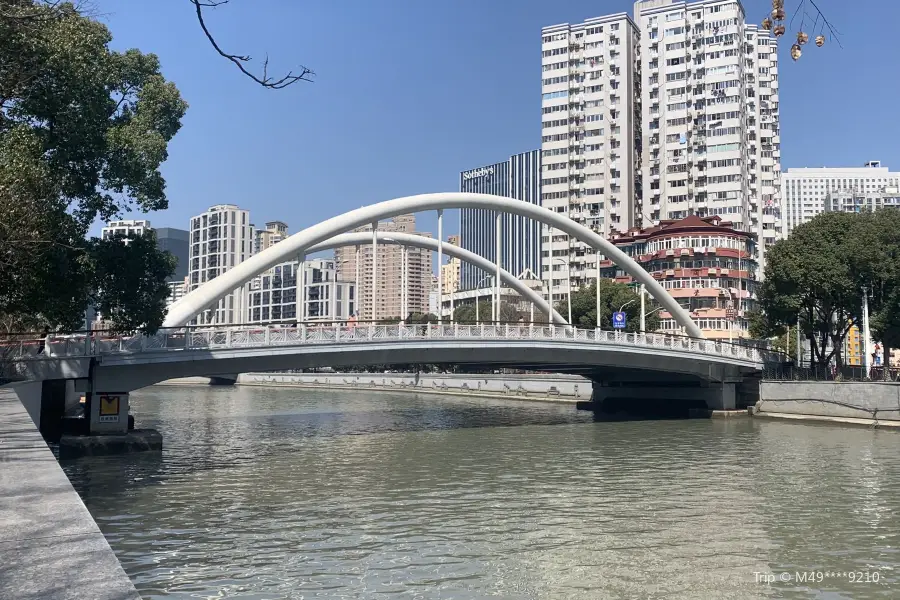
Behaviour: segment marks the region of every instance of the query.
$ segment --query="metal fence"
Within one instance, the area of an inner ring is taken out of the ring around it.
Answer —
[[[796,366],[792,363],[775,364],[771,363],[765,365],[762,372],[763,380],[778,381],[877,381],[900,382],[900,369],[895,368],[873,367],[867,372],[865,367],[859,366],[844,366],[839,369],[832,366]]]

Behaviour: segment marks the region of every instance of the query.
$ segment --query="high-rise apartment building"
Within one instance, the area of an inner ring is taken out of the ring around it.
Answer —
[[[429,308],[429,296],[433,277],[432,254],[430,250],[410,247],[406,249],[406,278],[403,277],[403,248],[396,244],[382,243],[377,245],[377,292],[374,296],[376,304],[373,310],[373,281],[372,277],[373,255],[371,243],[358,246],[359,284],[357,292],[359,319],[363,321],[402,317],[412,313],[426,313]],[[338,280],[355,282],[357,271],[357,247],[351,246],[335,249],[335,265]],[[398,216],[378,224],[378,232],[390,232],[407,233],[430,237],[429,233],[415,232],[415,214]],[[372,225],[367,225],[354,231],[372,231]],[[403,305],[404,279],[406,283],[406,306]]]
[[[811,168],[791,168],[781,174],[783,199],[781,212],[784,220],[784,235],[788,234],[797,226],[807,222],[822,212],[832,211],[857,212],[864,209],[874,210],[888,206],[897,206],[900,199],[900,172],[892,172],[879,161],[868,161],[863,167]]]
[[[273,221],[265,223],[265,229],[256,230],[254,244],[254,255],[281,241],[288,237],[288,225],[280,221]]]
[[[190,233],[191,237],[189,283],[189,292],[244,261],[252,255],[254,234],[248,211],[233,205],[214,205],[202,214],[192,217]],[[244,321],[246,304],[245,289],[242,287],[235,290],[219,301],[216,305],[196,316],[191,324],[202,325],[239,324]]]
[[[638,28],[626,12],[590,19],[576,25],[564,24],[542,28],[542,153],[541,202],[544,207],[563,214],[603,235],[630,228],[640,221],[642,196],[640,174],[641,154],[640,123],[641,117],[640,66],[641,48]],[[597,276],[597,255],[591,248],[561,232],[544,227],[542,234],[542,263],[540,272],[543,280],[549,284],[554,302],[565,297],[569,277],[574,287],[588,284]]]
[[[514,155],[505,161],[460,172],[460,192],[491,194],[520,200],[537,205],[541,205],[541,153],[537,150]],[[541,224],[531,219],[504,213],[501,217],[501,264],[503,268],[517,275],[527,269],[539,272],[541,261]],[[464,208],[460,210],[460,234],[462,247],[494,262],[497,251],[496,234],[496,211]],[[461,289],[474,289],[487,274],[467,263],[461,265],[460,283]]]
[[[460,290],[461,270],[461,261],[455,257],[450,259],[447,263],[440,266],[440,274],[442,282],[442,293],[449,294]],[[447,243],[460,247],[460,235],[450,235],[447,239]]]
[[[641,76],[643,139],[643,208],[644,227],[663,220],[678,220],[693,214],[702,217],[717,215],[732,223],[736,229],[758,235],[761,263],[765,246],[772,244],[780,234],[780,138],[777,45],[769,33],[745,22],[745,12],[739,0],[701,0],[694,2],[667,0],[643,0],[635,3],[635,15],[642,35]]]
[[[356,311],[354,282],[338,280],[334,259],[309,259],[303,262],[296,261],[277,265],[268,271],[257,276],[248,283],[248,323],[297,323],[346,321]]]
[[[130,235],[142,235],[147,231],[152,230],[151,225],[149,220],[120,220],[108,222],[106,226],[101,229],[101,239],[107,240],[117,235],[127,236]],[[125,240],[126,245],[129,240]]]

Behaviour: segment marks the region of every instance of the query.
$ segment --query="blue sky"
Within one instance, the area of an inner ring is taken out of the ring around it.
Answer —
[[[188,0],[92,0],[91,4],[113,33],[115,49],[135,47],[159,55],[165,76],[176,83],[190,107],[164,166],[170,209],[149,216],[154,225],[187,228],[189,217],[216,203],[233,203],[249,209],[256,225],[275,219],[287,221],[292,232],[362,205],[409,194],[457,190],[459,172],[540,146],[540,27],[622,11],[633,12],[633,2],[618,0],[303,0],[238,0],[208,13],[207,21],[224,49],[261,60],[267,52],[275,73],[303,63],[317,72],[316,83],[299,83],[282,91],[263,90],[214,53],[203,36]],[[788,43],[782,43],[780,69],[783,166],[846,166],[876,159],[900,171],[900,56],[896,44],[896,25],[900,20],[900,0],[816,1],[841,32],[842,51],[834,41],[819,49],[810,44],[798,63],[787,57]],[[743,0],[750,20],[760,22],[771,5],[769,0]],[[420,230],[435,231],[436,217],[422,214]],[[449,234],[458,228],[454,214],[445,223]],[[789,10],[800,0],[786,0]]]

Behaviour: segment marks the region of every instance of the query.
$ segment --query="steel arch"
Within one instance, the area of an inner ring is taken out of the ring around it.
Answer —
[[[241,263],[189,293],[171,306],[164,322],[163,327],[176,327],[184,325],[192,318],[257,275],[281,262],[309,251],[311,247],[330,238],[361,226],[399,215],[430,210],[460,208],[480,208],[528,217],[560,230],[601,252],[646,287],[648,291],[692,337],[703,338],[703,333],[690,316],[656,280],[633,260],[612,243],[590,229],[546,208],[518,200],[485,194],[446,192],[403,197],[359,208],[308,227]]]

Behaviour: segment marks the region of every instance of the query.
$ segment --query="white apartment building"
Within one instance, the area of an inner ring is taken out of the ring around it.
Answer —
[[[873,210],[887,206],[896,206],[900,192],[900,172],[892,172],[879,161],[869,161],[862,167],[791,168],[781,174],[783,199],[781,212],[784,220],[784,236],[788,234],[797,226],[807,222],[820,213],[828,211],[857,212],[864,209]]]
[[[289,236],[288,231],[288,225],[280,221],[265,222],[265,229],[255,229],[254,254],[258,254],[269,247],[285,239]]]
[[[248,285],[248,323],[297,323],[346,321],[356,312],[355,299],[355,284],[351,282],[338,280],[335,261],[331,259],[309,259],[303,262],[283,263],[256,277]],[[301,273],[305,273],[305,278],[301,277]]]
[[[236,205],[214,205],[203,213],[191,218],[190,237],[190,249],[189,292],[244,261],[252,255],[254,236],[253,227],[250,223],[249,211],[243,210]],[[246,300],[244,287],[235,290],[209,309],[198,315],[190,324],[198,325],[242,324],[245,314]]]
[[[355,281],[359,275],[359,320],[364,321],[374,321],[404,316],[414,313],[426,313],[429,309],[429,296],[431,283],[434,276],[431,250],[411,247],[404,249],[399,244],[381,243],[377,245],[377,279],[373,282],[372,274],[373,262],[373,249],[371,244],[343,247],[335,249],[335,261],[339,280]],[[429,233],[416,232],[415,214],[397,215],[390,220],[377,223],[378,232],[399,232],[431,237]],[[372,224],[354,230],[371,232]],[[373,290],[373,285],[377,285],[377,290]]]
[[[605,235],[614,230],[626,230],[636,224],[641,211],[641,182],[639,178],[641,97],[639,92],[640,44],[638,29],[626,12],[590,19],[577,25],[563,24],[542,28],[542,143],[541,204]],[[550,287],[553,301],[560,301],[566,294],[568,276],[575,287],[588,284],[597,277],[596,253],[586,245],[556,230],[545,227],[542,233],[542,278]]]
[[[101,228],[101,239],[107,240],[116,235],[142,235],[146,232],[152,229],[149,220],[121,220],[108,222],[107,226]],[[125,240],[126,245],[129,240]]]
[[[642,47],[641,54],[643,146],[643,214],[645,227],[661,220],[680,219],[692,214],[703,217],[717,214],[734,224],[735,229],[756,234],[760,240],[758,261],[763,262],[764,249],[780,236],[780,141],[777,44],[768,32],[748,23],[740,0],[703,0],[692,2],[669,0],[643,0],[635,3],[635,18],[641,30]]]
[[[166,309],[168,310],[174,303],[178,301],[186,294],[187,282],[187,278],[176,280],[167,282],[167,285],[170,291],[170,294],[166,301]]]

